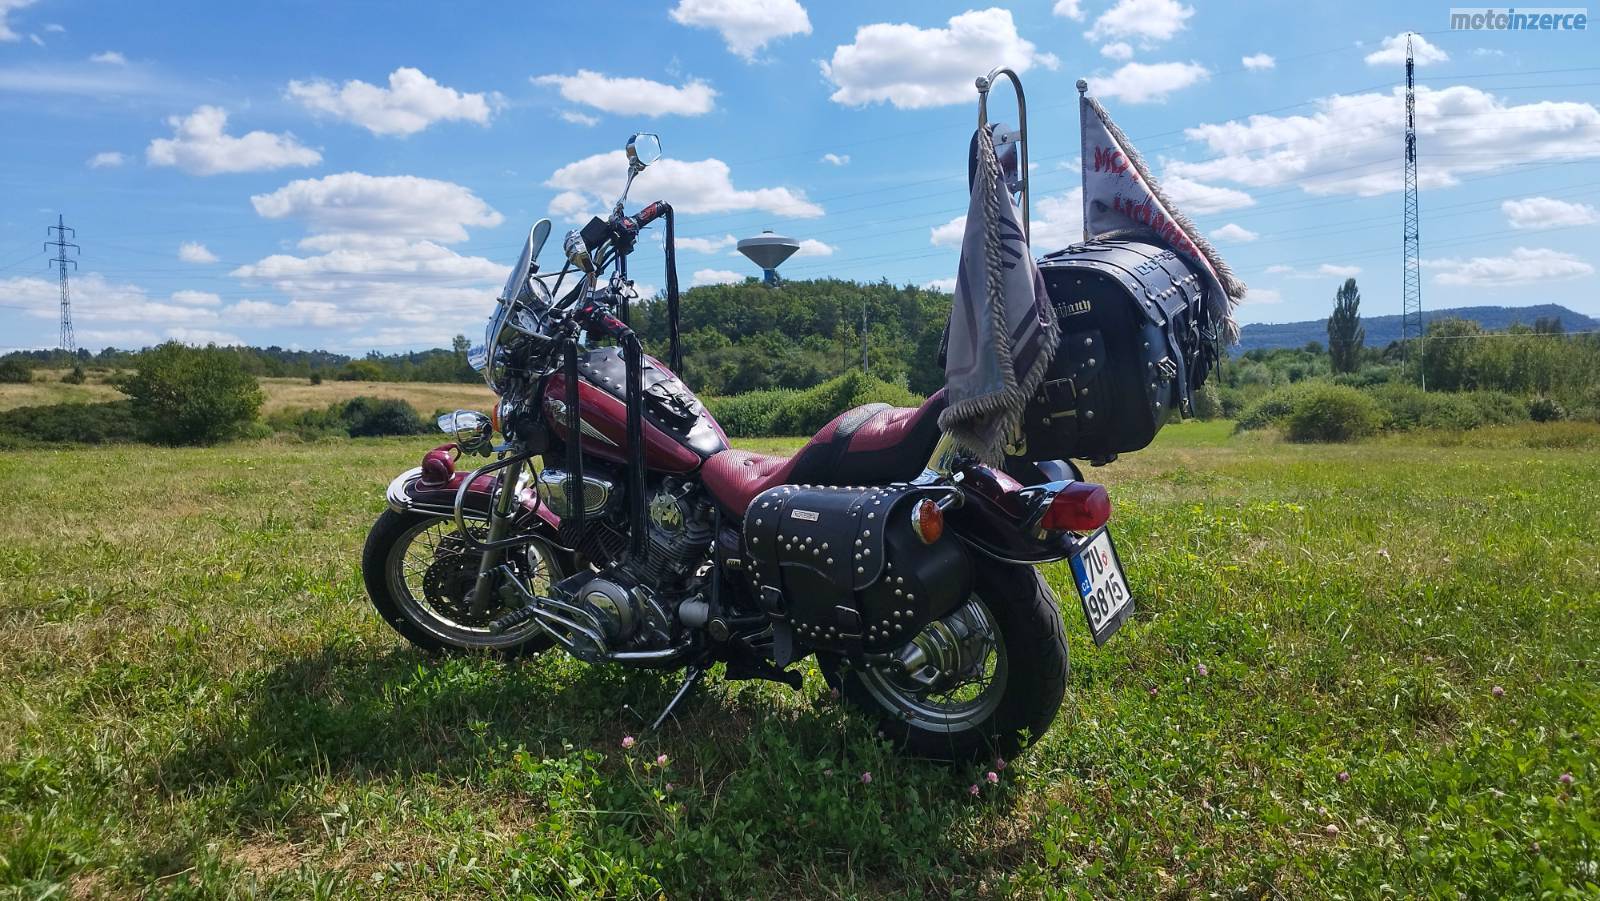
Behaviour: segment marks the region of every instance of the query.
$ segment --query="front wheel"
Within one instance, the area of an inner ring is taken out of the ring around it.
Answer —
[[[376,609],[393,628],[418,648],[437,653],[487,652],[510,658],[548,648],[552,643],[537,622],[532,619],[504,632],[491,631],[489,622],[510,611],[497,601],[485,609],[474,613],[467,599],[476,579],[481,554],[471,549],[462,539],[451,518],[386,510],[371,527],[363,553],[362,570],[368,593]],[[538,541],[505,551],[506,561],[525,586],[535,594],[549,594],[549,586],[566,575],[558,559],[546,544]]]
[[[920,664],[912,674],[899,666],[860,667],[830,655],[819,660],[825,677],[848,701],[879,719],[882,732],[912,755],[955,762],[1015,754],[1026,741],[1037,740],[1051,726],[1064,697],[1070,664],[1059,608],[1052,591],[1032,566],[991,564],[980,567],[973,595],[960,609],[928,626],[907,647]]]

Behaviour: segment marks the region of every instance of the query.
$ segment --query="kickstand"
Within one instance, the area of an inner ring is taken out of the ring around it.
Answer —
[[[677,691],[650,727],[651,731],[657,731],[680,702],[685,698],[706,672],[706,668],[697,664],[687,668],[683,682]]]

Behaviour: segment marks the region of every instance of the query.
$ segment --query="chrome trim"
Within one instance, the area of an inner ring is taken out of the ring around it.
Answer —
[[[546,468],[539,473],[535,482],[537,495],[541,503],[557,516],[564,518],[570,515],[575,506],[567,495],[568,472],[558,468]],[[586,515],[598,515],[606,508],[615,490],[614,483],[586,474],[580,494]],[[598,489],[598,500],[592,500],[592,489]]]

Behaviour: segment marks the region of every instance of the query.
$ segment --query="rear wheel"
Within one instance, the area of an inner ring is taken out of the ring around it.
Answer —
[[[363,575],[370,598],[382,617],[413,645],[431,652],[454,653],[487,652],[509,657],[545,650],[552,642],[537,623],[531,620],[499,634],[489,630],[489,622],[511,611],[497,597],[484,610],[474,613],[467,597],[474,585],[481,555],[467,546],[451,518],[390,511],[382,513],[369,532],[363,555]],[[559,561],[541,541],[506,551],[507,561],[533,594],[548,594],[552,583],[563,577]]]
[[[897,657],[916,661],[911,668],[893,664],[866,669],[832,656],[820,659],[825,678],[851,703],[879,719],[881,732],[915,756],[954,761],[1016,754],[1026,740],[1037,740],[1050,727],[1064,698],[1069,662],[1060,613],[1052,591],[1033,567],[995,564],[980,567],[973,595],[962,608],[926,627]]]

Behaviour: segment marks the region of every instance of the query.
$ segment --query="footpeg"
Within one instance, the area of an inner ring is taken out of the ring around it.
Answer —
[[[539,610],[538,605],[532,604],[521,609],[501,616],[490,621],[488,625],[489,630],[496,634],[502,634],[534,618]]]

